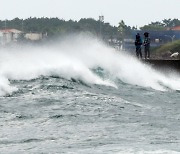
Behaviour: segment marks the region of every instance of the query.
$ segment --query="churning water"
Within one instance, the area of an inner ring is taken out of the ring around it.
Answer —
[[[65,40],[55,44],[33,47],[23,47],[3,49],[0,50],[0,153],[54,153],[87,154],[98,154],[145,153],[149,154],[154,153],[162,154],[167,153],[180,153],[180,85],[180,76],[176,73],[162,73],[157,71],[133,57],[104,45],[96,39],[82,36],[63,39]]]

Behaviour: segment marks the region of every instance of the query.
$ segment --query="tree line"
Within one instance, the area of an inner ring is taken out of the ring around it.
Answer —
[[[180,20],[178,19],[165,19],[160,22],[158,21],[154,22],[151,22],[151,23],[140,28],[142,30],[154,30],[158,31],[161,30],[165,30],[170,29],[176,26],[180,26]]]
[[[72,20],[66,21],[62,19],[56,18],[34,18],[22,19],[16,18],[12,20],[1,21],[0,19],[0,29],[9,28],[13,28],[21,30],[25,32],[29,32],[46,33],[49,35],[47,36],[63,35],[63,34],[80,32],[84,31],[89,32],[95,35],[100,35],[100,21],[97,21],[91,18],[85,19],[81,19],[78,21],[74,21]],[[117,33],[117,27],[113,26],[112,26],[108,23],[101,23],[103,36],[108,36],[113,35],[114,37]]]
[[[103,38],[116,38],[120,40],[131,37],[133,31],[138,29],[134,26],[132,27],[125,24],[126,23],[122,20],[120,21],[118,26],[113,26],[108,23],[105,23],[101,21],[93,19],[94,18],[84,18],[77,21],[70,20],[66,21],[62,19],[56,18],[48,18],[44,17],[40,18],[35,18],[37,17],[31,18],[31,17],[27,19],[21,19],[17,18],[10,20],[0,20],[0,29],[9,28],[13,28],[21,30],[27,33],[28,32],[47,33],[49,37],[54,36],[58,36],[63,35],[68,33],[85,32],[89,32],[97,36],[98,36],[102,35]],[[152,22],[149,24],[139,28],[142,30],[155,30],[159,31],[162,30],[166,30],[167,28],[171,28],[175,26],[179,26],[180,24],[180,20],[176,19],[165,19],[162,21]],[[101,27],[102,31],[100,29]]]

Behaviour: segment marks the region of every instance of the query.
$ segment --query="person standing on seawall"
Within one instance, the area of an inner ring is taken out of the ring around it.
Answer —
[[[136,55],[138,59],[140,57],[142,60],[142,54],[141,50],[142,40],[139,33],[137,33],[135,42],[136,50]]]
[[[150,39],[149,34],[150,33],[146,32],[144,34],[144,41],[143,46],[144,44],[145,59],[149,59],[150,57]]]

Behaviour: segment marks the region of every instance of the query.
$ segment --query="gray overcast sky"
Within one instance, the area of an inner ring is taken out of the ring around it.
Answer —
[[[8,19],[12,19],[16,17],[22,18],[35,17],[57,17],[61,19],[70,20],[68,19],[78,20],[81,18],[86,18],[91,17],[97,20],[99,15],[104,15],[105,19],[105,22],[108,22],[113,25],[118,25],[119,20],[124,20],[127,25],[133,26],[142,26],[151,22],[152,21],[161,21],[164,19],[172,18],[176,18],[180,19],[180,0],[0,0],[1,4],[0,15],[0,20]]]

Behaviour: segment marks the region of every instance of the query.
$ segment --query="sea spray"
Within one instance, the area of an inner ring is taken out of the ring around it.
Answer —
[[[17,88],[15,87],[10,86],[10,83],[7,78],[4,77],[0,75],[0,96],[3,96],[7,94],[11,94],[12,92],[17,90]]]
[[[10,50],[8,48],[0,50],[1,79],[1,83],[0,87],[1,91],[1,95],[11,92],[16,89],[9,87],[9,80],[29,80],[37,78],[41,76],[57,76],[69,79],[73,78],[85,82],[89,84],[100,84],[117,88],[116,79],[118,79],[126,83],[140,86],[145,87],[150,87],[157,90],[165,90],[169,89],[176,90],[180,90],[180,80],[178,76],[171,76],[167,77],[163,74],[159,72],[154,70],[154,69],[138,60],[134,57],[125,53],[114,49],[104,44],[97,39],[83,35],[77,36],[70,36],[59,42],[58,41],[51,44],[40,46],[33,47],[31,46],[18,48],[14,48]],[[91,70],[98,68],[99,67],[103,69],[108,73],[108,78],[103,78]]]
[[[179,152],[179,122],[180,116],[179,91],[173,91],[179,89],[179,76],[171,73],[163,74],[153,69],[139,60],[129,55],[105,45],[96,39],[82,36],[66,38],[53,44],[47,44],[39,46],[35,46],[1,49],[0,52],[0,95],[5,97],[0,97],[0,145],[1,153],[21,153],[25,151],[29,153],[57,153],[152,153],[174,153]]]

